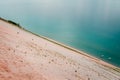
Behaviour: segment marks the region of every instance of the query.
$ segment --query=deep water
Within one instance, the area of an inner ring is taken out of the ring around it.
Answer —
[[[120,0],[10,0],[2,0],[0,3],[0,16],[6,19],[8,19],[14,21],[18,23],[25,28],[37,34],[45,36],[65,44],[70,46],[88,53],[89,54],[99,58],[110,63],[119,67],[120,67]]]

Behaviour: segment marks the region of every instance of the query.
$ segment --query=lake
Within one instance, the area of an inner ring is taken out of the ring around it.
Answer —
[[[25,28],[35,33],[52,39],[65,44],[72,47],[85,52],[87,53],[103,60],[119,67],[120,67],[120,17],[120,0],[1,0],[0,5],[0,17],[11,20],[17,23],[18,23]]]

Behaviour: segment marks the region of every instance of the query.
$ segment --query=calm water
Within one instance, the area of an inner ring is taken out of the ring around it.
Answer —
[[[60,42],[78,49],[88,53],[88,54],[93,55],[101,59],[120,67],[120,0],[0,0],[0,16],[6,19],[12,20],[18,23],[19,23],[27,29],[35,33],[51,38]]]

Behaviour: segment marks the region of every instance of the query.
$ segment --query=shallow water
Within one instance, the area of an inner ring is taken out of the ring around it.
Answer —
[[[120,0],[70,0],[22,0],[1,0],[0,3],[0,16],[6,19],[8,19],[16,22],[23,26],[27,29],[33,32],[50,38],[58,41],[65,44],[88,53],[106,61],[120,67],[120,60],[119,62],[120,56]]]

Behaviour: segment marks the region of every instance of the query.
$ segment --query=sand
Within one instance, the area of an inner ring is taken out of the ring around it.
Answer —
[[[116,67],[101,60],[87,54],[81,51],[79,51],[69,47],[67,47],[64,45],[50,40],[42,37],[39,37],[25,30],[20,28],[13,24],[11,24],[1,19],[0,22],[0,80],[120,80],[120,68]]]

